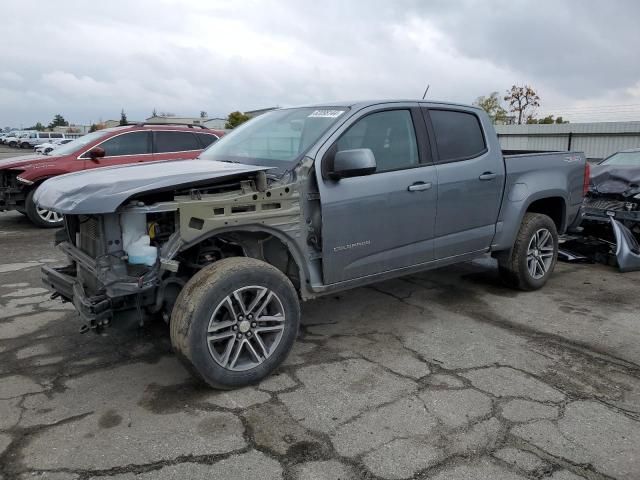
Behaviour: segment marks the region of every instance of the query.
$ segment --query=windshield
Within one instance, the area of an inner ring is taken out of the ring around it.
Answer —
[[[599,164],[603,165],[628,166],[640,166],[640,151],[635,151],[633,152],[619,152],[614,154],[606,159]]]
[[[283,109],[266,113],[254,118],[242,125],[213,144],[200,155],[201,159],[236,162],[245,164],[269,166],[274,167],[282,171],[299,160],[302,156],[327,130],[332,125],[345,113],[346,109],[330,107],[320,108],[310,108]]]
[[[49,153],[49,155],[58,156],[70,154],[75,152],[85,146],[99,139],[109,132],[101,131],[97,131],[85,135],[58,147],[54,150]]]

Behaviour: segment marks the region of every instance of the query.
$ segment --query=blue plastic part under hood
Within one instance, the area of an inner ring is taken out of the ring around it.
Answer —
[[[64,214],[97,214],[114,212],[131,197],[143,193],[165,191],[207,184],[212,180],[221,180],[255,172],[268,170],[268,167],[196,159],[194,160],[163,161],[93,169],[64,175],[49,179],[39,186],[34,196],[34,200],[40,207]]]

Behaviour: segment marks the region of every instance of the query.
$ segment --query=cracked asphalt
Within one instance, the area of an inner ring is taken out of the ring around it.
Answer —
[[[622,275],[605,266],[559,264],[550,283],[541,292],[521,293],[500,287],[492,261],[476,262],[386,282],[303,304],[303,326],[293,352],[277,373],[256,386],[229,392],[212,391],[192,378],[171,353],[167,327],[160,322],[129,332],[110,330],[104,335],[78,334],[79,322],[69,305],[51,300],[39,282],[39,266],[63,260],[52,246],[53,232],[35,229],[19,213],[1,213],[0,218],[0,479],[111,479],[126,480],[171,479],[400,479],[404,478],[463,479],[640,479],[640,335],[638,325],[639,272]]]

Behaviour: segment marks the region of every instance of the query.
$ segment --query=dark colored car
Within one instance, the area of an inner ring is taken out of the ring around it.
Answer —
[[[90,133],[56,149],[47,155],[29,155],[0,160],[0,211],[15,210],[25,214],[34,224],[43,227],[60,227],[63,222],[62,216],[50,210],[40,208],[33,202],[33,195],[41,183],[45,180],[59,175],[102,167],[163,160],[183,160],[196,158],[202,150],[220,138],[224,133],[220,131],[185,125],[174,125],[136,124],[105,129]]]

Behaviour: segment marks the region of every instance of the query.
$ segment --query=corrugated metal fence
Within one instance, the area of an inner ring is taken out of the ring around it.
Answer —
[[[501,125],[495,126],[503,150],[512,151],[564,151],[568,150],[583,151],[589,159],[602,159],[618,151],[633,148],[640,148],[640,121],[635,122],[611,122],[563,124]]]

